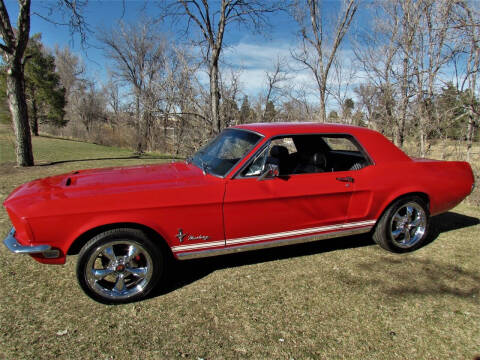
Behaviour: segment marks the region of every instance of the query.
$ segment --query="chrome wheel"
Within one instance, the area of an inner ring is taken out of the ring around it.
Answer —
[[[93,250],[84,269],[86,280],[91,290],[104,298],[115,300],[127,299],[142,293],[149,284],[152,278],[153,270],[153,262],[150,253],[138,242],[131,240],[117,240],[104,243]]]
[[[392,216],[390,224],[390,230],[391,238],[395,245],[401,248],[406,249],[413,247],[421,240],[422,240],[425,234],[427,225],[427,216],[422,206],[415,202],[408,202],[397,209],[394,215]]]

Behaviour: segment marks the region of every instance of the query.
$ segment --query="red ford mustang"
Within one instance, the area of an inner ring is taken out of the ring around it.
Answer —
[[[185,162],[165,164],[76,171],[71,173],[32,181],[17,188],[3,203],[14,227],[3,243],[13,252],[29,254],[41,263],[64,264],[67,255],[78,253],[77,274],[79,284],[90,297],[103,303],[122,303],[144,298],[165,276],[168,255],[182,260],[298,243],[369,232],[381,247],[394,252],[405,252],[417,249],[425,243],[429,227],[429,216],[451,209],[472,192],[475,178],[467,162],[450,162],[410,158],[379,133],[368,129],[341,125],[304,123],[244,124],[227,129]]]

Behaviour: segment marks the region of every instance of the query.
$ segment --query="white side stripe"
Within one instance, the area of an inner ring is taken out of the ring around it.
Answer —
[[[296,230],[284,232],[260,235],[226,240],[226,245],[231,245],[271,239],[290,237],[301,235],[324,232],[334,230],[340,230],[358,227],[364,227],[376,224],[376,220],[369,220],[360,222],[342,224]],[[222,241],[217,241],[193,244],[189,245],[181,245],[172,247],[172,251],[182,251],[216,247],[225,245],[225,241],[221,240]]]
[[[371,221],[366,221],[354,223],[344,224],[325,226],[321,227],[296,230],[285,232],[261,235],[235,239],[228,240],[227,238],[226,245],[243,243],[264,240],[302,235],[333,230],[338,230],[364,226],[372,225],[377,221],[373,220],[369,220]]]
[[[219,246],[223,246],[225,243],[224,239],[220,241],[208,242],[204,243],[200,243],[188,245],[181,245],[172,247],[172,251],[177,251],[192,250],[200,248],[207,248]]]

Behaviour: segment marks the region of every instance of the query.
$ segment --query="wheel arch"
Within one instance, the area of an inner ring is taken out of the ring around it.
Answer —
[[[75,238],[75,239],[68,248],[67,255],[74,255],[78,254],[81,249],[90,239],[99,234],[106,231],[118,228],[124,228],[137,229],[145,232],[147,236],[153,240],[155,244],[158,244],[162,249],[167,251],[166,253],[172,255],[172,252],[166,240],[157,231],[150,227],[146,225],[134,222],[118,222],[116,223],[112,223],[100,225],[92,228],[84,232]]]
[[[430,197],[427,193],[420,191],[411,191],[413,192],[409,192],[401,194],[397,194],[397,195],[390,198],[382,205],[381,212],[378,214],[377,219],[377,223],[378,225],[378,220],[381,219],[384,214],[393,203],[403,198],[414,196],[420,197],[420,198],[426,202],[428,212],[430,213]]]

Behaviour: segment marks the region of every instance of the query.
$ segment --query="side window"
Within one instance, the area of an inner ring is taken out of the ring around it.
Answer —
[[[273,139],[271,142],[271,146],[269,147],[277,146],[281,146],[287,149],[289,154],[295,153],[297,151],[292,137],[285,137],[283,138],[279,138]]]
[[[370,164],[355,141],[350,135],[338,134],[326,135],[320,134],[307,134],[273,138],[268,147],[264,148],[262,152],[255,157],[241,174],[244,177],[259,176],[270,158],[275,158],[275,163],[279,164],[280,175],[292,175],[342,171],[359,170]]]
[[[271,140],[269,144],[261,153],[256,156],[250,164],[241,174],[241,176],[247,177],[260,175],[262,172],[266,163],[273,158],[275,159],[275,163],[279,165],[280,175],[287,175],[291,173],[290,160],[290,155],[296,152],[296,149],[294,141],[292,137],[280,137]]]
[[[331,135],[327,136],[323,136],[322,138],[324,142],[328,147],[327,155],[328,163],[330,171],[344,171],[359,170],[368,165],[369,165],[369,162],[360,149],[353,137],[346,135]]]
[[[347,138],[341,137],[323,137],[324,140],[330,148],[331,150],[336,151],[358,151],[358,149],[355,144],[353,144],[351,140]]]

